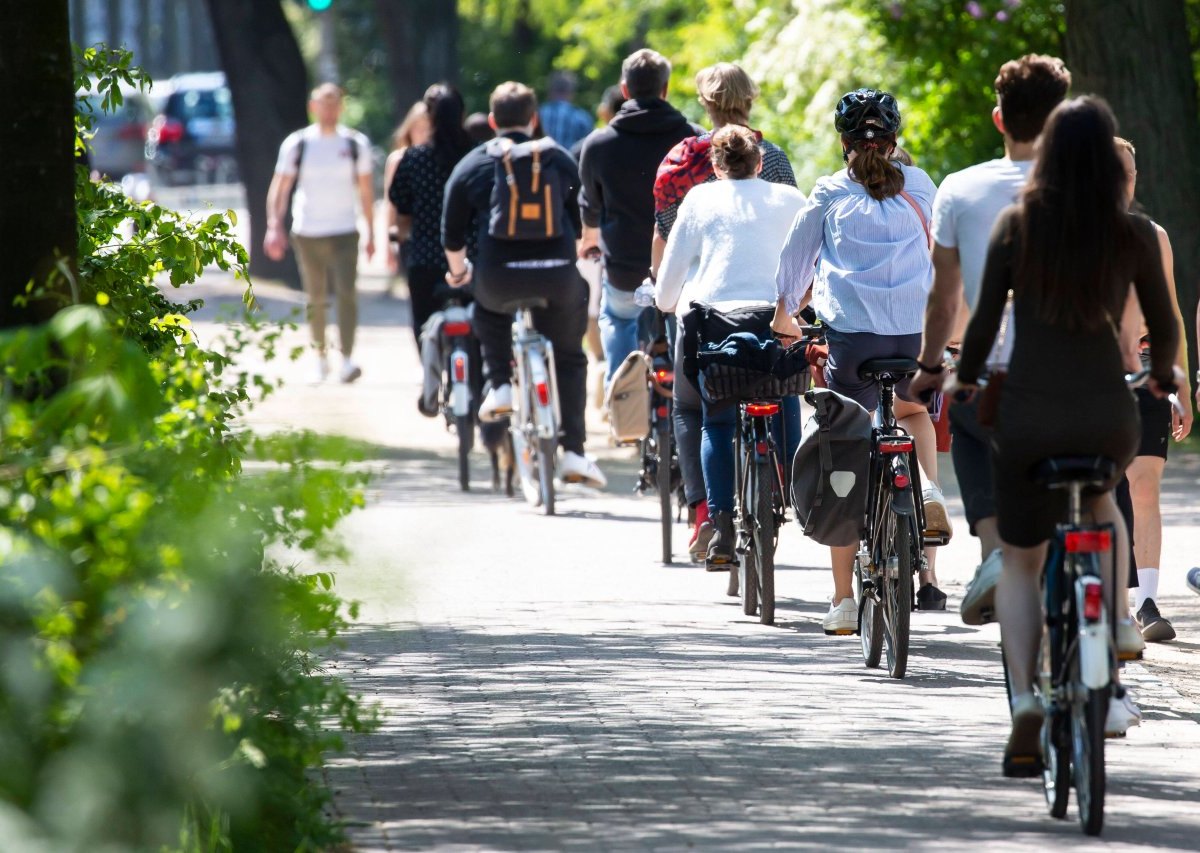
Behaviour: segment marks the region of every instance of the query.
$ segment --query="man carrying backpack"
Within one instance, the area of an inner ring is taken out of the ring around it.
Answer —
[[[532,311],[535,326],[553,345],[562,424],[562,479],[603,487],[607,480],[595,462],[584,455],[586,386],[586,358],[582,345],[587,323],[588,288],[575,268],[575,241],[581,227],[578,203],[578,173],[571,155],[551,138],[531,140],[537,121],[537,99],[532,89],[517,82],[499,84],[490,97],[489,121],[498,137],[470,152],[456,165],[445,187],[441,236],[448,263],[447,284],[461,288],[474,280],[474,327],[481,346],[488,391],[479,409],[480,421],[496,420],[512,412],[512,314],[503,310],[505,305],[522,299],[546,299],[548,307]],[[467,236],[478,221],[477,268],[466,259]]]
[[[676,143],[703,132],[665,100],[671,69],[670,63],[654,50],[642,49],[625,58],[622,68],[621,91],[627,99],[607,127],[593,132],[583,143],[580,158],[581,189],[579,202],[585,226],[577,254],[583,259],[602,246],[604,257],[604,281],[599,324],[607,362],[606,384],[638,342],[638,321],[643,309],[634,302],[634,293],[648,273],[651,259],[651,237],[655,226],[653,190],[659,164]]]
[[[360,203],[366,223],[366,257],[374,254],[372,164],[369,142],[364,135],[339,124],[343,103],[343,91],[333,83],[324,83],[313,91],[308,105],[316,123],[289,135],[282,144],[267,198],[268,227],[263,246],[268,258],[281,261],[289,247],[284,222],[290,202],[293,216],[292,239],[307,301],[313,341],[318,353],[316,380],[323,381],[329,373],[326,352],[326,299],[328,282],[332,278],[337,304],[338,325],[343,359],[340,381],[353,383],[362,373],[352,360],[357,318],[356,278],[359,240],[357,217]]]

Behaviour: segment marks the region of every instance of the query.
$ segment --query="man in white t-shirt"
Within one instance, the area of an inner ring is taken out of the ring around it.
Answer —
[[[275,260],[283,259],[289,244],[283,226],[290,198],[293,220],[291,235],[307,300],[312,337],[318,355],[317,380],[324,380],[328,374],[326,351],[326,297],[331,279],[337,303],[337,314],[342,356],[341,382],[354,382],[362,370],[351,360],[358,317],[355,284],[359,244],[358,217],[360,206],[366,222],[366,257],[374,254],[372,166],[370,143],[364,135],[339,124],[343,103],[343,90],[331,83],[324,83],[313,91],[308,105],[315,123],[288,136],[281,146],[267,201],[268,227],[264,245],[267,256]]]
[[[1061,60],[1050,56],[1030,55],[1003,64],[994,85],[998,103],[992,114],[994,124],[1003,137],[1005,156],[948,175],[937,191],[932,217],[934,280],[928,301],[920,363],[922,368],[910,385],[910,395],[939,388],[944,380],[943,353],[949,342],[961,340],[966,320],[978,297],[993,225],[1003,209],[1017,202],[1033,166],[1037,139],[1049,114],[1065,98],[1072,78]],[[980,539],[983,562],[963,602],[962,615],[967,624],[982,624],[994,609],[995,585],[1000,573],[1000,545],[993,492],[990,436],[977,420],[978,401],[949,406],[953,461],[971,533]],[[1007,364],[1008,352],[993,352],[990,364]],[[1011,349],[1011,329],[997,348]]]

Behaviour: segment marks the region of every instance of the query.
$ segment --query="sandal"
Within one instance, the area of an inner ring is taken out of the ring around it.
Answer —
[[[917,594],[917,609],[924,611],[946,611],[947,595],[931,583],[920,587]]]

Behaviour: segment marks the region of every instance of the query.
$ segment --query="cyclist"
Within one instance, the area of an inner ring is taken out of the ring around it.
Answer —
[[[432,130],[428,140],[411,148],[399,162],[392,180],[388,185],[388,196],[396,212],[398,228],[409,235],[406,253],[407,277],[410,296],[413,331],[419,343],[421,330],[430,316],[443,305],[445,293],[446,260],[440,237],[443,191],[453,168],[472,147],[472,142],[463,128],[464,102],[458,91],[448,84],[440,83],[427,88],[422,102]]]
[[[926,310],[923,343],[919,363],[924,365],[909,387],[912,395],[941,387],[943,353],[949,342],[961,340],[963,316],[976,304],[991,230],[1001,211],[1016,200],[1032,168],[1037,139],[1050,112],[1065,98],[1072,78],[1062,61],[1054,57],[1031,54],[1003,64],[993,84],[997,102],[992,112],[993,123],[1003,138],[1005,157],[975,165],[948,176],[939,187],[932,217],[934,279]],[[993,608],[995,587],[1000,571],[1000,546],[993,493],[990,435],[977,421],[977,401],[950,404],[951,454],[970,532],[980,539],[981,563],[962,603],[962,615],[967,624],[981,624],[983,610]],[[992,352],[989,360],[994,364],[1006,362],[1007,353]]]
[[[1156,602],[1161,558],[1162,528],[1160,505],[1160,488],[1167,458],[1169,437],[1181,442],[1190,432],[1193,421],[1190,392],[1185,381],[1180,383],[1178,398],[1185,411],[1177,415],[1167,400],[1155,398],[1145,387],[1136,389],[1141,426],[1141,439],[1137,453],[1126,472],[1133,519],[1125,518],[1131,529],[1136,576],[1135,603],[1135,621],[1147,642],[1165,642],[1175,638],[1175,632],[1170,622],[1161,615]],[[1122,322],[1122,331],[1138,336],[1140,356],[1131,366],[1140,369],[1142,361],[1149,362],[1150,355],[1145,326],[1135,297],[1130,296]],[[1180,341],[1185,340],[1183,322],[1174,281],[1172,247],[1166,231],[1156,224],[1156,231],[1163,260],[1163,270],[1170,290],[1172,305],[1180,330]],[[1134,146],[1128,140],[1117,138],[1116,143],[1128,176],[1127,196],[1131,206],[1134,202],[1137,176]],[[1178,359],[1187,377],[1186,346],[1180,346]]]
[[[356,207],[361,206],[366,226],[364,249],[369,260],[374,254],[372,167],[369,140],[362,134],[340,125],[344,93],[336,84],[324,83],[312,91],[308,107],[315,123],[288,136],[282,144],[267,198],[267,228],[263,250],[272,260],[282,260],[288,248],[288,237],[283,230],[290,199],[293,217],[291,235],[306,296],[313,343],[317,351],[316,381],[324,381],[329,371],[326,353],[326,300],[328,280],[332,278],[337,304],[339,334],[343,360],[340,378],[345,383],[355,382],[363,371],[351,360],[357,324],[357,298],[355,290],[359,242]]]
[[[743,69],[731,63],[721,63],[700,70],[694,78],[699,98],[714,131],[685,139],[672,148],[659,166],[654,185],[654,229],[651,254],[651,280],[658,274],[667,241],[684,198],[693,187],[716,179],[710,151],[713,135],[727,125],[748,126],[750,110],[759,93],[758,87]],[[701,403],[698,391],[682,373],[682,342],[677,340],[673,419],[686,500],[695,513],[689,551],[694,560],[703,561],[713,532],[709,517],[700,457]],[[759,175],[763,180],[795,187],[796,183],[790,162],[782,149],[763,139],[761,133],[753,132],[760,145],[762,163]]]
[[[1042,619],[1038,585],[1050,538],[1065,514],[1065,495],[1038,487],[1031,479],[1031,469],[1047,457],[1084,454],[1108,457],[1123,469],[1134,456],[1139,437],[1136,406],[1124,383],[1121,348],[1114,330],[1132,282],[1153,338],[1151,390],[1157,397],[1174,389],[1172,362],[1179,341],[1155,230],[1149,219],[1127,212],[1126,175],[1113,142],[1115,120],[1101,99],[1086,96],[1064,102],[1049,116],[1022,202],[1001,213],[990,241],[978,302],[965,334],[957,380],[971,391],[982,372],[1012,290],[1012,355],[993,436],[996,509],[1004,566],[995,598],[1012,686],[1013,727],[1005,752],[1005,773],[1013,758],[1037,758],[1043,709],[1031,690]],[[1129,539],[1111,492],[1119,476],[1085,498],[1085,508],[1097,524],[1112,524],[1116,532],[1116,577],[1126,577]],[[1131,624],[1119,622],[1117,646],[1128,650],[1130,633],[1141,642]],[[1104,583],[1114,583],[1114,560],[1102,554]]]
[[[633,293],[643,280],[650,263],[649,236],[654,224],[653,188],[656,172],[664,156],[678,141],[702,132],[666,101],[671,64],[654,50],[641,49],[623,60],[621,90],[627,99],[607,127],[595,131],[585,140],[580,157],[581,190],[578,198],[585,228],[578,249],[579,258],[586,258],[599,246],[604,255],[604,274],[599,322],[607,364],[606,384],[638,342],[638,322],[643,309],[635,303]]]
[[[517,299],[547,299],[548,307],[532,311],[535,327],[553,343],[562,425],[562,462],[559,468],[563,479],[604,487],[606,478],[594,461],[584,455],[586,386],[586,357],[581,347],[587,323],[587,287],[575,268],[574,236],[579,230],[579,211],[575,194],[579,177],[572,157],[560,146],[552,144],[540,150],[540,170],[546,186],[555,178],[570,189],[554,216],[560,236],[544,239],[502,239],[491,234],[486,224],[480,226],[474,314],[475,330],[482,347],[485,379],[489,388],[478,414],[482,421],[493,420],[512,412],[512,315],[502,308]],[[500,212],[492,209],[498,166],[490,143],[470,151],[453,170],[446,186],[442,223],[442,238],[448,266],[446,281],[453,287],[463,287],[475,277],[466,253],[467,241],[476,221],[486,223]],[[489,121],[500,137],[517,144],[531,140],[537,120],[537,99],[532,89],[518,82],[505,82],[491,93]]]
[[[846,169],[818,181],[806,206],[797,217],[777,265],[778,307],[774,326],[777,332],[799,336],[794,317],[811,296],[817,314],[825,326],[829,352],[824,371],[828,387],[858,402],[874,413],[880,400],[876,384],[858,378],[860,364],[875,357],[917,357],[924,309],[932,274],[926,223],[936,189],[931,179],[920,168],[903,166],[892,159],[902,115],[892,94],[874,89],[860,89],[843,95],[835,111],[835,126],[840,135]],[[900,424],[914,439],[925,486],[924,497],[928,529],[949,536],[951,531],[944,500],[936,484],[936,439],[930,416],[922,405],[898,398],[894,409]],[[857,630],[859,605],[851,593],[856,546],[832,547],[834,594],[822,627],[830,634]],[[927,549],[928,570],[923,572],[917,602],[922,609],[945,609],[945,596],[936,586],[933,549]],[[907,381],[896,390],[906,397]]]
[[[696,300],[722,309],[757,303],[770,305],[776,296],[773,281],[775,262],[793,221],[805,202],[805,196],[796,188],[757,180],[764,166],[758,135],[740,124],[728,124],[711,136],[711,161],[719,181],[692,189],[680,206],[671,241],[667,245],[656,287],[656,302],[663,312],[674,312]],[[701,451],[702,479],[707,491],[707,506],[715,532],[707,548],[706,565],[714,570],[724,569],[735,559],[734,504],[734,433],[737,421],[737,406],[713,407],[704,401]],[[783,400],[789,460],[800,439],[799,399],[793,397]],[[677,359],[675,388],[679,389],[683,366]]]

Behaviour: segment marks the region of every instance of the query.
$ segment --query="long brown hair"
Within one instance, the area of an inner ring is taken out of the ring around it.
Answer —
[[[1117,123],[1106,101],[1091,95],[1062,102],[1049,116],[1041,140],[1037,159],[1021,203],[1015,289],[1033,300],[1038,316],[1045,322],[1062,325],[1071,330],[1095,331],[1119,317],[1128,287],[1127,257],[1134,235],[1125,197],[1126,173],[1113,142]]]
[[[849,169],[850,177],[864,186],[871,197],[879,201],[894,197],[904,189],[905,181],[902,171],[891,160],[895,145],[895,134],[877,133],[870,138],[856,138],[843,134],[842,139],[847,158],[851,150],[857,153]]]

